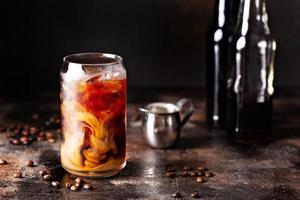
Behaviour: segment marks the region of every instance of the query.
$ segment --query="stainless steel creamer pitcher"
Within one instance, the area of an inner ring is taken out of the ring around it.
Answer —
[[[151,147],[158,148],[166,148],[170,147],[176,143],[180,136],[180,130],[188,120],[194,111],[194,107],[192,101],[186,98],[182,98],[175,104],[163,102],[157,102],[151,103],[138,109],[143,113],[142,120],[142,130],[145,138],[148,143]]]

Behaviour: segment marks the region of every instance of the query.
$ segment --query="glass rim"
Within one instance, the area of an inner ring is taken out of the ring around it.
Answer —
[[[110,65],[114,65],[122,63],[123,59],[122,57],[116,54],[109,53],[95,52],[86,52],[84,53],[77,53],[68,55],[63,58],[63,61],[68,63],[71,64],[90,65],[101,66]],[[97,56],[94,58],[100,58],[100,57],[104,58],[108,58],[114,60],[110,62],[94,62],[88,63],[90,62],[80,62],[77,60],[84,59],[88,60],[87,56]]]

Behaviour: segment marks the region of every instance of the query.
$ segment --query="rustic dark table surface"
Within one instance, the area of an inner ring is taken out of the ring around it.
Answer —
[[[141,98],[135,101],[129,95],[128,116],[127,151],[127,166],[116,176],[104,179],[88,179],[94,189],[74,192],[64,188],[54,189],[49,182],[45,182],[38,173],[39,170],[46,168],[52,171],[57,180],[62,183],[71,177],[61,167],[59,159],[60,141],[53,144],[46,142],[34,142],[28,145],[14,145],[9,143],[5,132],[0,133],[0,158],[8,161],[8,165],[0,165],[0,199],[68,199],[72,200],[81,199],[173,199],[172,194],[178,190],[182,195],[182,199],[191,199],[190,193],[196,191],[201,195],[201,199],[220,199],[225,200],[244,199],[277,200],[300,199],[300,93],[283,93],[275,99],[273,123],[274,140],[266,144],[237,145],[227,141],[225,133],[221,131],[211,130],[206,127],[204,121],[204,103],[201,99],[193,98],[197,110],[182,132],[181,139],[175,148],[166,150],[151,149],[146,145],[141,134],[137,111],[137,107],[142,104],[154,100],[162,100],[174,102],[181,96],[191,96],[190,93],[172,93],[145,98]],[[0,103],[0,111],[2,124],[30,124],[43,123],[47,117],[59,111],[59,106],[55,98],[43,96],[34,100],[11,101],[2,99]],[[170,178],[165,176],[165,169],[168,164],[178,167],[188,165],[194,167],[202,163],[216,174],[204,183],[197,183],[195,177],[178,177]],[[34,160],[37,166],[30,168],[25,166],[25,162],[29,159]],[[25,178],[18,179],[13,177],[13,173],[20,170]],[[36,112],[40,113],[39,119],[35,120],[31,119],[31,115]]]

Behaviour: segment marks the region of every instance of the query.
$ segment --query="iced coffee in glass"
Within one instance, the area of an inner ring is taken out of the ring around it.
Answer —
[[[61,70],[61,104],[62,126],[61,161],[63,167],[69,172],[80,176],[101,177],[107,177],[115,175],[126,165],[126,161],[125,157],[126,153],[126,72],[121,57],[113,54],[97,53],[84,53],[69,55],[64,58]]]

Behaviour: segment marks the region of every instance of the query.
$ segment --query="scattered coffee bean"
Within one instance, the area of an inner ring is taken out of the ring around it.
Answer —
[[[4,165],[8,164],[6,160],[0,159],[0,165]]]
[[[61,120],[60,119],[56,119],[55,122],[55,123],[60,124],[61,122]]]
[[[10,142],[15,145],[20,145],[21,144],[20,140],[16,139],[14,139]]]
[[[78,177],[78,178],[75,179],[75,182],[80,184],[84,181],[82,179]]]
[[[24,136],[28,136],[29,134],[30,133],[26,130],[22,130],[22,135]]]
[[[188,166],[184,166],[183,169],[185,171],[191,171],[192,169],[192,167]]]
[[[196,182],[200,183],[204,183],[205,181],[206,180],[202,177],[197,177]]]
[[[13,133],[18,134],[20,134],[20,130],[18,129],[14,129]]]
[[[50,138],[46,141],[49,141],[47,142],[52,144],[56,142],[57,141],[53,138]]]
[[[197,173],[193,171],[192,171],[188,174],[192,177],[197,176]]]
[[[26,160],[26,166],[29,167],[33,167],[34,166],[34,162],[32,160],[28,160],[27,162]]]
[[[41,131],[38,135],[40,137],[46,137],[46,136],[45,132]]]
[[[196,192],[192,192],[191,195],[192,198],[200,198],[200,195]]]
[[[198,171],[197,174],[197,176],[204,176],[204,173],[202,171]]]
[[[167,172],[166,171],[165,176],[172,178],[176,176],[176,173],[172,172]]]
[[[81,186],[81,184],[79,183],[75,183],[75,186],[78,188],[82,187]]]
[[[24,143],[28,143],[29,139],[28,141],[28,137],[24,136],[20,138],[20,142],[24,144]]]
[[[14,178],[22,178],[23,177],[21,172],[17,172],[13,174]]]
[[[172,197],[177,198],[181,198],[182,196],[180,192],[175,192],[172,196]]]
[[[176,170],[174,167],[170,166],[169,165],[166,169],[167,172],[175,172]]]
[[[91,190],[92,188],[92,186],[91,185],[86,183],[86,184],[83,185],[83,188],[86,190]]]
[[[186,171],[179,172],[179,175],[182,176],[188,176],[189,174],[189,172],[187,171]]]
[[[71,188],[72,184],[68,182],[66,182],[65,187],[69,189]]]
[[[47,170],[43,169],[44,170],[40,170],[39,173],[39,174],[43,176],[47,174],[48,174]]]
[[[44,137],[37,137],[37,141],[45,141],[47,139]]]
[[[205,173],[206,178],[207,177],[211,177],[215,175],[211,172],[209,171],[208,171],[206,172]]]
[[[51,132],[46,132],[46,135],[47,139],[52,138],[54,139],[55,138],[53,133]]]
[[[59,182],[58,181],[54,181],[51,183],[53,187],[58,187],[59,186]]]
[[[44,180],[47,181],[51,180],[52,178],[53,177],[49,174],[45,174],[43,177]]]
[[[78,189],[78,187],[74,185],[73,185],[69,188],[73,191],[77,191]]]
[[[207,169],[205,166],[201,165],[197,167],[197,170],[200,171],[206,171]]]
[[[39,129],[37,127],[33,126],[31,126],[30,129],[30,134],[34,135],[39,133]]]

